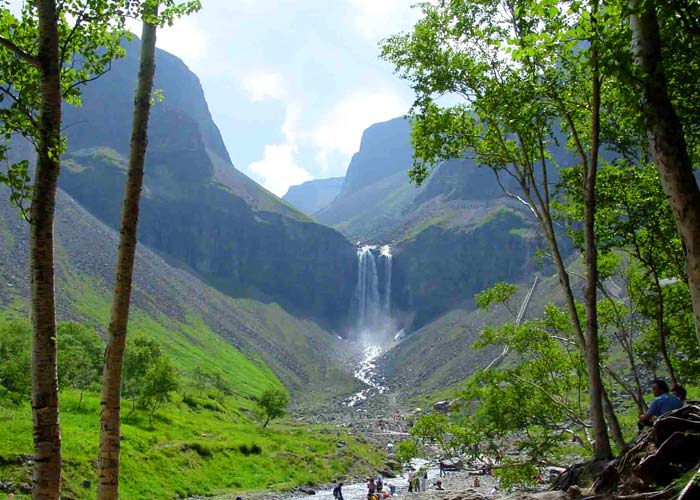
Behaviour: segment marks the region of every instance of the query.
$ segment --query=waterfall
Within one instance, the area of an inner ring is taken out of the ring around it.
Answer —
[[[366,245],[358,246],[357,252],[358,266],[358,271],[354,305],[356,334],[363,337],[376,338],[383,337],[390,327],[391,297],[392,257],[390,245],[378,246]]]
[[[383,313],[388,317],[391,313],[391,297],[392,275],[392,259],[391,248],[388,244],[381,247],[380,255],[385,258],[384,271],[384,280],[383,309]]]

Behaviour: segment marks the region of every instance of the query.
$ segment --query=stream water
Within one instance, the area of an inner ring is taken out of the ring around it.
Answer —
[[[356,378],[368,386],[364,389],[353,395],[346,403],[348,406],[352,407],[368,399],[373,394],[377,393],[381,394],[385,392],[386,388],[383,384],[377,372],[377,360],[384,351],[381,346],[375,345],[365,345],[363,358],[354,373],[355,378]]]
[[[366,482],[346,484],[342,488],[344,500],[365,500],[368,492]],[[422,459],[414,459],[411,463],[414,469],[417,470],[422,467],[428,465],[428,476],[427,485],[429,489],[433,489],[433,484],[439,477],[439,468],[429,466],[429,461]],[[333,500],[332,488],[318,490],[315,495],[302,494],[286,497],[286,500],[299,500],[311,498],[321,500]],[[397,494],[401,494],[406,492],[408,488],[407,472],[393,479],[385,478],[384,482],[386,491],[389,490],[388,485],[392,484],[397,487]]]

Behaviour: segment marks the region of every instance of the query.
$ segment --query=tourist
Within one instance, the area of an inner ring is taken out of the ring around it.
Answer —
[[[378,475],[376,479],[376,488],[377,492],[381,493],[383,490],[383,479],[381,475]]]
[[[389,489],[390,496],[394,496],[395,495],[397,490],[397,486],[395,484],[391,483],[387,483],[387,486]]]
[[[375,482],[374,478],[369,478],[368,481],[367,485],[369,494],[373,494],[372,495],[377,491],[377,486]]]
[[[426,491],[427,487],[427,470],[424,470],[421,476],[420,477],[420,491]]]
[[[442,486],[442,482],[439,480],[437,480],[435,484],[435,489],[438,490],[444,490],[444,488]]]
[[[481,486],[480,480],[478,476],[476,478],[475,476],[473,483],[473,487],[477,488]]]
[[[669,412],[675,410],[683,406],[682,401],[677,397],[669,393],[669,389],[667,383],[659,379],[655,379],[652,384],[652,391],[654,398],[649,407],[646,413],[639,416],[638,427],[640,430],[644,427],[653,425],[653,420]]]
[[[686,401],[687,393],[686,389],[683,386],[679,385],[673,385],[675,386],[671,389],[671,393],[674,395],[685,405]]]
[[[339,482],[334,488],[332,492],[334,497],[335,498],[339,500],[343,500],[343,496],[342,491],[343,482]]]
[[[409,470],[407,477],[408,481],[408,491],[409,493],[414,491],[414,480],[415,474],[413,470]]]

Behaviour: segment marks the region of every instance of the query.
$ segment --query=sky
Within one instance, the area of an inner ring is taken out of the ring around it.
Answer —
[[[200,79],[212,114],[236,167],[279,196],[284,195],[288,187],[312,179],[344,175],[352,155],[358,150],[362,133],[369,125],[406,114],[412,102],[412,94],[407,84],[393,74],[393,66],[379,59],[378,41],[395,33],[409,30],[419,17],[411,6],[415,0],[202,0],[202,11],[176,21],[174,26],[158,31],[158,46],[180,57]]]

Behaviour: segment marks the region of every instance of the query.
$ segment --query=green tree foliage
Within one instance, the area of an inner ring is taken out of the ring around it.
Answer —
[[[165,403],[170,401],[172,393],[177,390],[179,386],[177,373],[175,369],[172,365],[166,358],[160,357],[155,362],[147,371],[142,385],[139,392],[139,404],[149,412],[149,421],[152,422],[156,410]]]
[[[31,369],[30,365],[31,353],[31,327],[27,322],[14,321],[0,324],[0,387],[11,394],[18,401],[23,400],[29,396],[31,389]]]
[[[94,390],[99,387],[99,379],[103,363],[104,349],[104,343],[99,334],[92,329],[78,322],[59,323],[57,328],[58,336],[58,376],[60,388],[70,387],[81,391],[80,404],[82,404],[83,392]]]
[[[141,390],[145,383],[149,369],[157,363],[163,356],[162,349],[159,343],[151,339],[137,336],[130,339],[125,353],[122,383],[122,392],[123,396],[132,402],[132,410],[133,410],[140,396]]]
[[[395,450],[395,457],[400,463],[404,465],[410,463],[411,460],[420,456],[420,451],[418,445],[414,440],[410,439],[406,439],[398,443]]]
[[[261,416],[264,420],[262,428],[265,429],[271,420],[284,416],[290,401],[288,393],[283,389],[274,388],[264,391],[257,399],[257,403]]]
[[[627,347],[630,343],[618,335],[622,331],[627,335],[642,331],[642,335],[634,349],[644,354],[645,364],[653,373],[657,373],[659,359],[673,383],[697,377],[696,367],[687,360],[697,359],[700,353],[693,339],[695,332],[692,319],[692,305],[687,283],[684,250],[655,168],[650,164],[636,164],[621,160],[601,168],[599,172],[596,224],[598,245],[603,257],[602,273],[600,286],[605,294],[604,278],[612,276],[615,281],[625,284],[625,299],[614,299],[606,293],[607,299],[614,302],[607,316],[607,323],[616,327],[610,331]],[[563,172],[561,189],[562,196],[556,207],[559,216],[564,220],[575,243],[581,246],[582,238],[578,223],[582,213],[582,194],[572,177],[576,177],[575,169],[568,169]],[[625,316],[635,324],[630,329],[619,322]],[[624,260],[616,256],[619,252],[627,256]],[[633,320],[632,313],[644,321]]]
[[[519,325],[509,323],[497,328],[489,327],[483,330],[474,348],[481,348],[491,345],[508,345],[511,353],[508,366],[494,370],[480,371],[470,378],[462,396],[463,400],[474,402],[474,411],[459,423],[469,429],[475,441],[481,444],[481,452],[495,460],[499,458],[499,451],[514,445],[522,458],[521,463],[544,464],[556,460],[562,447],[573,441],[581,445],[583,451],[591,451],[590,425],[588,421],[586,400],[588,396],[587,376],[584,359],[576,347],[566,313],[553,306],[547,306],[543,319],[527,321]]]
[[[483,310],[488,310],[492,305],[499,304],[503,304],[511,314],[515,318],[515,313],[509,300],[513,297],[517,290],[517,286],[513,284],[503,282],[499,282],[490,288],[476,294],[475,297],[475,302],[478,307]]]
[[[417,419],[410,432],[412,436],[420,442],[433,444],[437,445],[444,456],[465,455],[475,458],[475,445],[478,445],[478,437],[469,426],[461,426],[452,421],[447,415],[440,413],[430,413]]]

